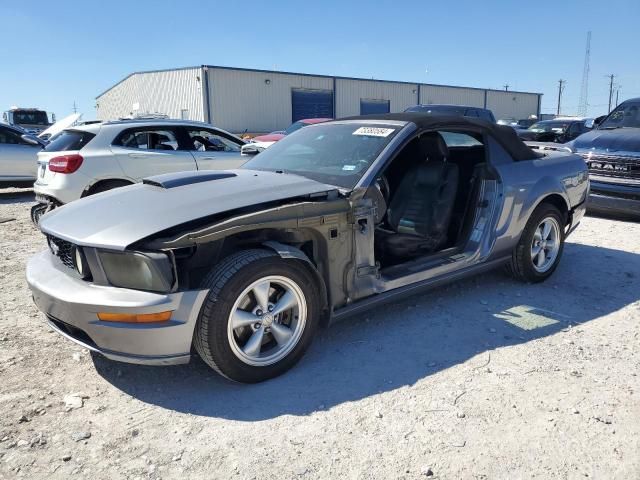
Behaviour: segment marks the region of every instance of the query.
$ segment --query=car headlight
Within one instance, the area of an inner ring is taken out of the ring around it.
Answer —
[[[162,253],[119,252],[99,251],[100,261],[106,276],[110,284],[117,287],[162,292],[167,292],[171,290],[174,283],[172,263],[168,256]]]
[[[73,263],[76,270],[82,279],[87,279],[91,276],[91,272],[83,251],[78,247],[73,248]]]

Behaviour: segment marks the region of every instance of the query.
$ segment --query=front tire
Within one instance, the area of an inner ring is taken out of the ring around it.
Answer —
[[[298,260],[286,260],[267,250],[253,249],[230,255],[219,263],[202,282],[202,287],[210,289],[199,316],[194,335],[194,344],[197,352],[205,362],[219,373],[232,380],[245,383],[255,383],[278,376],[293,367],[303,355],[313,339],[319,325],[321,304],[315,277],[309,270],[309,266]]]
[[[526,225],[519,242],[513,252],[510,264],[510,271],[515,278],[523,281],[536,283],[546,280],[556,269],[562,255],[565,240],[564,217],[557,207],[547,203],[543,203],[535,209]]]

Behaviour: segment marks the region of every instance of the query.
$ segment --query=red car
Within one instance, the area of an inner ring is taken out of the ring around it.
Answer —
[[[326,122],[332,120],[332,118],[313,118],[309,119],[302,119],[295,122],[290,125],[286,130],[277,132],[273,132],[265,135],[258,136],[253,138],[252,141],[257,142],[277,142],[285,136],[294,132],[306,126],[314,124]]]

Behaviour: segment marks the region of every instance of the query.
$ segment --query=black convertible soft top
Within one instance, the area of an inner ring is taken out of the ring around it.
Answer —
[[[459,116],[426,114],[418,112],[406,112],[404,113],[376,114],[370,115],[347,117],[338,120],[380,120],[412,122],[421,130],[426,129],[468,129],[478,131],[492,135],[516,161],[528,160],[539,158],[540,154],[529,148],[517,135],[514,129],[509,126],[498,125],[481,119]]]

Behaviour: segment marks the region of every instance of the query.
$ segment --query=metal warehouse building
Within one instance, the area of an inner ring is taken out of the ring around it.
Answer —
[[[283,129],[294,121],[305,118],[330,117],[336,118],[369,113],[400,112],[413,105],[435,103],[454,104],[490,108],[497,118],[505,117],[526,118],[533,114],[539,115],[542,94],[477,88],[330,76],[214,66],[201,66],[185,68],[132,73],[97,97],[97,115],[100,120],[110,120],[137,114],[160,113],[171,117],[209,122],[232,132],[266,132]]]

